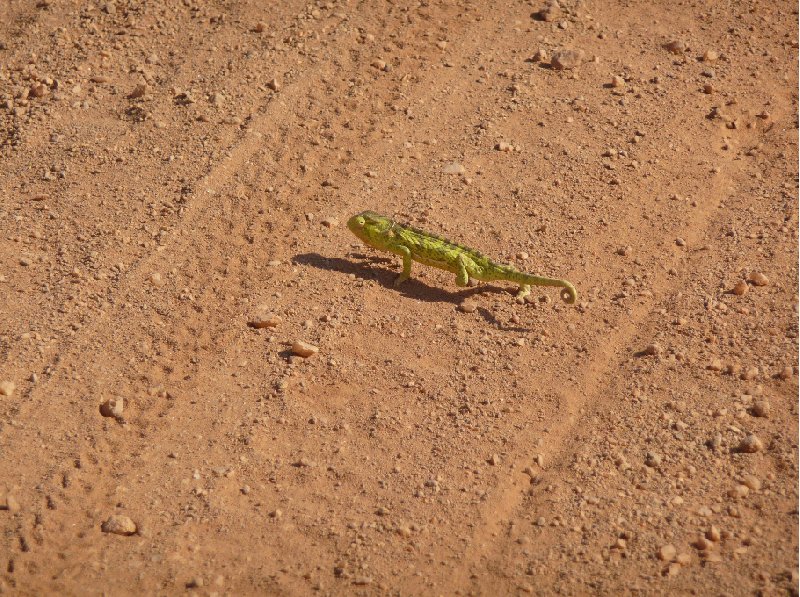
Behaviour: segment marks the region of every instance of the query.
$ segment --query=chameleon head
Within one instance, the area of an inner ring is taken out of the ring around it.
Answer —
[[[391,220],[385,217],[370,211],[365,211],[353,216],[348,220],[347,225],[350,231],[363,241],[368,242],[373,240],[391,225]]]

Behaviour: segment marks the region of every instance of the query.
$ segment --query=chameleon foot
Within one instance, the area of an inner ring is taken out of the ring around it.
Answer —
[[[521,285],[518,292],[516,296],[516,302],[521,304],[525,302],[525,298],[530,295],[531,289],[529,285]]]
[[[395,279],[393,283],[393,287],[397,288],[402,284],[409,279],[409,276],[406,276],[402,274],[399,274]]]

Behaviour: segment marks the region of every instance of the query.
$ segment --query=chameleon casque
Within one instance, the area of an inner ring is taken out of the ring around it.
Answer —
[[[407,225],[400,224],[389,218],[370,211],[364,211],[350,218],[346,226],[367,245],[382,251],[387,251],[401,256],[403,260],[403,270],[394,283],[395,288],[410,278],[412,260],[456,274],[456,284],[460,287],[467,286],[471,278],[480,281],[508,281],[520,284],[517,298],[520,302],[529,294],[531,285],[560,287],[564,289],[561,293],[562,299],[569,304],[576,303],[577,293],[573,285],[565,280],[542,277],[522,272],[511,266],[496,263],[477,251]]]

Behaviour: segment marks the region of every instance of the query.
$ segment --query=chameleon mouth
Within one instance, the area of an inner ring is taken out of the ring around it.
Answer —
[[[347,226],[350,231],[358,237],[363,239],[363,223],[359,222],[356,215],[356,217],[350,218],[347,223]]]

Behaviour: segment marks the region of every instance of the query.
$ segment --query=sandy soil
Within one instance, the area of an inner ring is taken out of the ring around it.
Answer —
[[[797,595],[798,580],[798,392],[797,9],[788,1],[649,2],[570,0],[549,8],[539,2],[456,0],[353,0],[268,2],[0,0],[0,592],[11,594],[329,594],[392,595],[600,594]],[[562,304],[555,289],[536,288],[527,304],[516,304],[510,283],[458,288],[451,274],[416,265],[412,282],[392,288],[400,260],[367,249],[343,226],[350,215],[368,208],[462,242],[527,271],[571,280],[580,292],[576,306]],[[319,347],[308,359],[291,354],[295,340]]]

